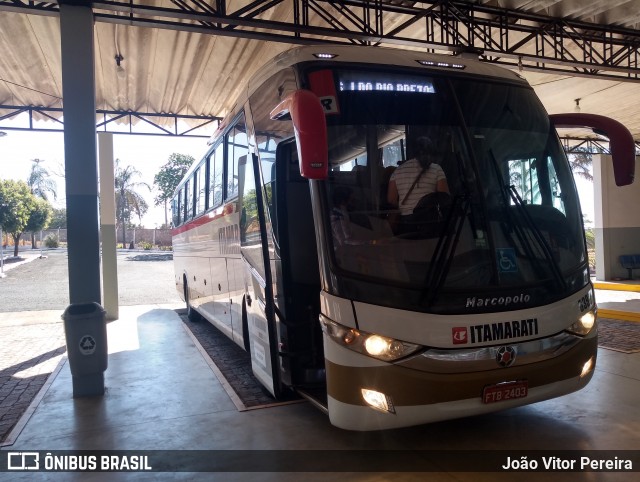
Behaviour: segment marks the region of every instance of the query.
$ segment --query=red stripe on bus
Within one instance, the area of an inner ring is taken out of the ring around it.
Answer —
[[[171,233],[173,237],[195,228],[206,224],[210,222],[224,217],[234,212],[234,204],[229,204],[220,212],[216,213],[219,209],[210,212],[192,220],[176,228],[172,229]]]

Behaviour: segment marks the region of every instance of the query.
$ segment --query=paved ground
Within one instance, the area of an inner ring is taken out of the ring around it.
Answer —
[[[66,350],[63,327],[58,312],[31,312],[27,319],[13,320],[0,316],[0,338],[2,342],[0,353],[0,443],[20,418],[59,363]]]
[[[0,338],[2,345],[0,352],[0,443],[3,442],[58,365],[65,352],[64,329],[61,314],[68,304],[67,250],[48,251],[46,258],[39,258],[39,252],[27,251],[20,253],[26,261],[9,263],[5,268],[6,277],[0,279]],[[182,304],[173,284],[173,264],[170,252],[120,251],[118,255],[119,297],[121,305],[162,304]],[[244,402],[247,407],[269,403],[270,398],[258,383],[251,381],[252,375],[241,350],[206,323],[188,325],[210,356],[215,357],[217,352],[224,351],[218,361],[227,370],[224,374],[239,393],[244,393]],[[602,292],[609,295],[604,303],[613,308],[622,303],[626,306],[630,301],[628,293]],[[21,312],[17,318],[15,312]]]
[[[47,258],[39,258],[40,252],[28,250],[19,253],[26,262],[12,262],[5,265],[5,277],[0,279],[0,338],[2,345],[0,352],[0,444],[28,407],[57,365],[66,351],[62,313],[69,304],[68,287],[67,250],[53,250],[46,253]],[[121,305],[180,303],[180,299],[173,284],[173,265],[171,253],[162,252],[156,253],[141,251],[122,251],[118,253],[119,299]],[[19,319],[15,315],[16,311],[21,313]]]
[[[0,280],[0,338],[3,342],[3,348],[0,352],[0,442],[11,443],[7,438],[15,425],[28,408],[66,353],[64,326],[61,315],[69,303],[68,292],[67,255],[65,250],[50,251],[44,259],[29,250],[21,253],[22,261],[13,260],[5,266],[6,277]],[[122,306],[130,305],[182,303],[173,285],[173,265],[171,253],[119,251],[118,257],[119,301]],[[182,309],[180,316],[232,387],[245,407],[249,409],[275,403],[273,398],[252,375],[250,361],[243,350],[205,321],[195,323],[187,321]]]
[[[17,312],[31,310],[63,310],[69,305],[68,284],[68,260],[66,248],[46,252],[46,258],[39,258],[39,249],[33,253],[29,250],[21,252],[20,256],[30,261],[22,264],[10,263],[6,264],[6,277],[0,280],[0,312]],[[166,303],[181,302],[173,281],[173,271],[172,254],[168,252],[156,252],[120,250],[117,257],[118,269],[118,288],[120,305],[127,306],[142,304]]]
[[[251,362],[246,352],[211,324],[204,320],[194,322],[187,320],[186,309],[180,311],[180,316],[185,326],[189,329],[229,383],[246,408],[252,408],[275,403],[274,399],[255,377],[252,372]]]

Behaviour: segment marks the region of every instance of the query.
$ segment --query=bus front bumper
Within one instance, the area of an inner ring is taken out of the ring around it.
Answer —
[[[385,363],[346,349],[325,336],[325,351],[329,417],[332,424],[341,428],[353,430],[374,430],[396,428],[492,412],[537,402],[564,395],[578,390],[587,385],[593,374],[597,350],[597,336],[591,336],[583,339],[572,348],[557,357],[525,365],[502,368],[496,365],[496,369],[465,373],[423,371],[396,364]],[[526,396],[522,396],[521,388],[516,392],[517,398],[503,399],[489,403],[483,395],[486,387],[503,386],[509,384],[520,387],[526,386]],[[590,370],[583,370],[590,360]]]

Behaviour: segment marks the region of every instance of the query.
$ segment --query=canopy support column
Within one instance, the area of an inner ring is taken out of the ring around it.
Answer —
[[[82,5],[76,1],[71,4],[60,2],[61,59],[62,67],[66,197],[68,238],[69,295],[71,304],[90,302],[101,303],[100,262],[100,246],[98,216],[98,186],[95,120],[94,31],[94,19],[90,4]]]

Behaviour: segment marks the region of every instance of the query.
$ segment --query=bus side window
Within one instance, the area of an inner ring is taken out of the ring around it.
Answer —
[[[220,205],[222,201],[222,187],[223,165],[223,154],[224,144],[220,142],[217,147],[211,153],[207,160],[209,167],[209,183],[208,208],[214,208]]]
[[[173,198],[171,202],[172,212],[172,226],[175,227],[179,226],[181,221],[180,218],[181,199],[182,191],[178,191],[180,192]]]
[[[268,221],[269,219],[271,221],[273,233],[277,240],[278,228],[278,218],[276,208],[277,185],[276,180],[276,164],[275,159],[266,158],[263,156],[264,161],[261,161],[262,178],[264,186],[264,194],[265,202],[269,215]]]
[[[383,167],[396,167],[400,163],[406,159],[406,155],[405,142],[404,137],[386,145],[382,148],[381,158]]]
[[[185,195],[184,208],[184,220],[186,221],[190,220],[193,216],[193,192],[192,183],[189,179],[185,184],[184,191]]]
[[[201,164],[194,175],[194,192],[195,196],[194,205],[194,215],[199,215],[205,211],[206,191],[206,184],[205,177],[206,169],[204,164]]]
[[[239,226],[240,230],[241,248],[242,253],[249,263],[260,275],[264,280],[265,274],[265,268],[263,256],[260,247],[262,242],[259,218],[257,197],[257,191],[255,183],[254,162],[254,156],[248,156],[245,161],[239,164],[242,190],[239,197],[240,208],[241,212]]]
[[[246,133],[246,128],[243,115],[238,121],[236,125],[229,133],[227,137],[227,195],[227,199],[235,198],[238,194],[238,171],[239,159],[248,154],[248,141]]]

